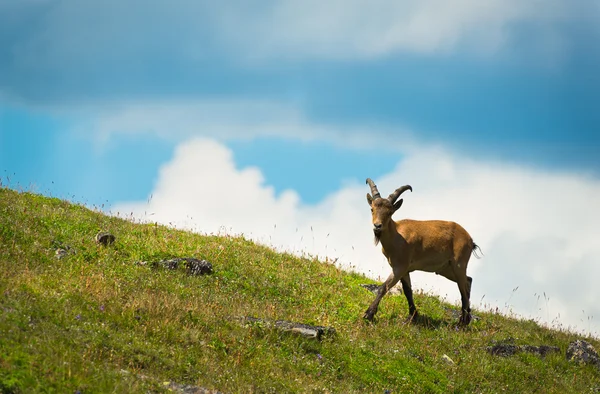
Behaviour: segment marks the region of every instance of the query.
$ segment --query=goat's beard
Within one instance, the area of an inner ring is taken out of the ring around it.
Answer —
[[[379,244],[380,240],[380,234],[378,235],[379,234],[374,234],[374,243],[376,247]]]

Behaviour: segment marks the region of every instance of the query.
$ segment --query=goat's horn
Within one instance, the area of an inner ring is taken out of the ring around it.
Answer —
[[[374,182],[369,178],[368,179],[367,177],[366,182],[370,186],[373,199],[381,198],[381,196]]]
[[[412,188],[410,185],[406,185],[397,189],[392,193],[389,195],[388,200],[392,203],[394,203],[401,194],[407,190],[410,190],[412,193]]]

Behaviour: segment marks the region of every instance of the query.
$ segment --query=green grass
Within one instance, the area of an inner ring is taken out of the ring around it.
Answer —
[[[374,296],[358,285],[373,282],[359,274],[342,271],[330,263],[278,253],[240,237],[198,235],[151,224],[136,224],[57,199],[0,188],[0,392],[119,393],[168,391],[165,382],[194,385],[223,392],[274,392],[393,393],[502,392],[585,393],[600,389],[600,372],[592,366],[577,366],[566,361],[565,352],[569,342],[582,337],[564,330],[543,328],[535,323],[477,310],[481,319],[460,330],[448,309],[457,309],[427,294],[416,293],[416,302],[427,323],[405,324],[407,308],[404,296],[385,296],[374,324],[367,324],[361,317]],[[334,327],[337,333],[320,342],[284,333],[259,324],[240,325],[235,316],[253,316],[268,319],[281,319]],[[152,268],[135,262],[189,256],[212,261],[215,272],[210,276],[192,277],[183,272]],[[516,344],[557,345],[562,351],[543,358],[525,353],[505,358],[489,355],[486,349],[492,342],[514,337]],[[101,230],[113,232],[118,239],[112,247],[97,246],[92,238]],[[57,260],[55,249],[70,246],[69,255]],[[453,366],[441,359],[445,353],[456,362]],[[600,343],[594,338],[585,338],[600,350]]]

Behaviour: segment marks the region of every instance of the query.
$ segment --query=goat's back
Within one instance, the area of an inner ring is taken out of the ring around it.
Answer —
[[[468,232],[459,224],[451,221],[433,220],[422,221],[407,219],[396,222],[398,232],[406,241],[408,245],[412,245],[414,257],[422,256],[424,258],[444,258],[453,259],[457,261],[468,259],[473,249],[474,244],[472,239]]]

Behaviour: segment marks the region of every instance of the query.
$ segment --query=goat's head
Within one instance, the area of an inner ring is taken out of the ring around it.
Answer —
[[[382,230],[388,226],[393,214],[401,207],[404,199],[397,199],[405,190],[412,190],[412,186],[408,185],[403,186],[397,189],[386,198],[382,198],[374,182],[369,178],[365,181],[371,188],[371,194],[367,193],[367,200],[371,208],[372,216],[373,230],[375,237],[375,243],[377,244],[381,235]]]

